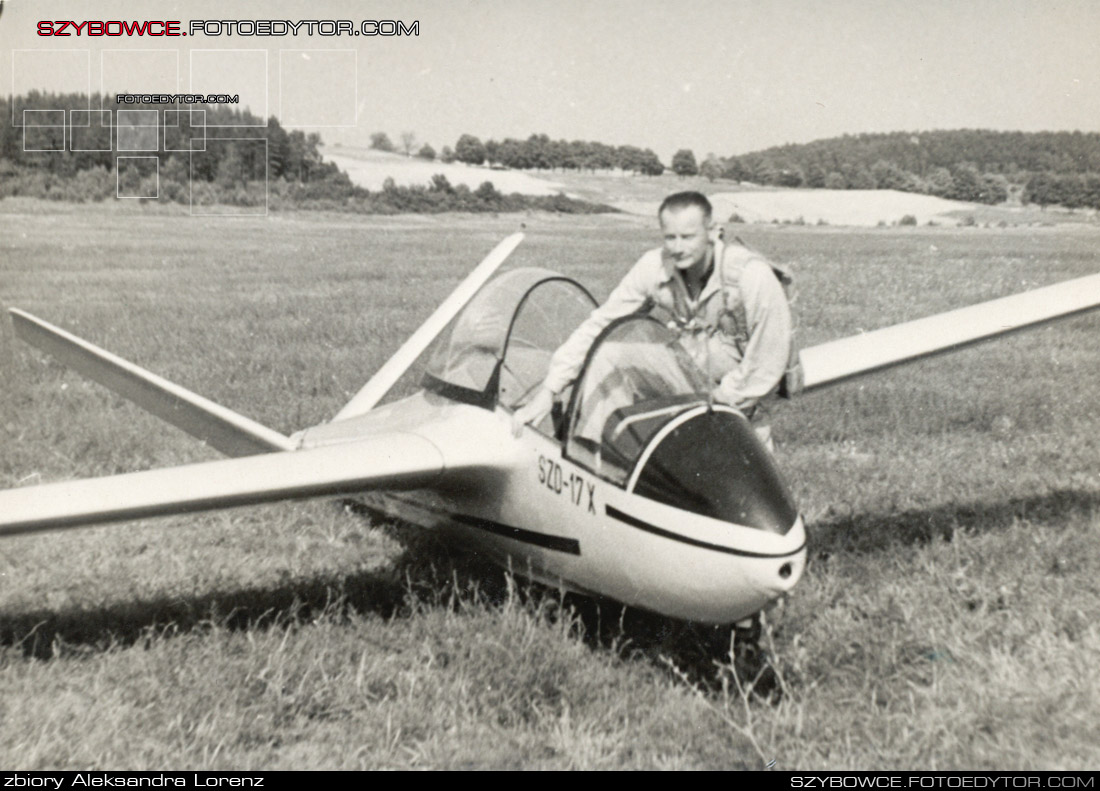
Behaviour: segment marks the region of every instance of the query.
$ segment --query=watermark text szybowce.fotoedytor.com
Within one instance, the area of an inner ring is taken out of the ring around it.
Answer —
[[[1031,774],[931,774],[927,773],[881,774],[853,774],[789,775],[789,788],[818,789],[900,789],[904,788],[921,789],[1012,789],[1051,788],[1096,789],[1095,778],[1088,773],[1068,773],[1064,774],[1046,772]]]
[[[419,21],[387,20],[363,20],[357,23],[350,20],[244,20],[223,19],[219,20],[190,20],[186,30],[180,20],[121,21],[117,20],[44,20],[37,23],[38,36],[135,36],[170,37],[194,35],[219,36],[289,36],[310,35],[333,36],[419,36]]]

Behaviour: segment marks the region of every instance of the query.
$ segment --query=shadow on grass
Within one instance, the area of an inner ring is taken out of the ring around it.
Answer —
[[[973,502],[891,513],[851,514],[845,515],[827,514],[811,527],[810,547],[813,557],[825,557],[837,553],[863,553],[879,551],[898,545],[922,544],[937,538],[951,540],[958,531],[983,532],[1006,528],[1018,520],[1056,525],[1077,518],[1088,517],[1100,510],[1100,493],[1077,490],[1061,489],[1047,494],[1013,498],[999,502]]]
[[[339,618],[351,613],[372,614],[387,619],[409,612],[424,586],[418,582],[425,562],[414,550],[407,550],[391,564],[350,574],[289,578],[252,586],[224,587],[189,596],[172,595],[55,609],[44,608],[11,614],[0,612],[0,646],[14,646],[28,658],[47,659],[62,655],[100,652],[115,646],[129,646],[164,634],[192,632],[215,625],[234,631],[309,620],[322,615]]]
[[[13,646],[28,658],[48,659],[62,653],[70,655],[135,644],[159,634],[199,630],[214,624],[239,631],[321,616],[340,618],[352,613],[375,615],[384,619],[410,617],[427,608],[462,608],[500,605],[516,595],[535,617],[573,620],[586,643],[595,649],[614,651],[625,659],[642,659],[674,670],[692,682],[712,687],[733,655],[741,678],[757,680],[757,691],[768,693],[768,658],[750,635],[730,628],[689,623],[626,607],[616,602],[572,594],[534,583],[512,584],[501,568],[473,555],[458,551],[423,530],[396,530],[406,548],[392,565],[344,576],[318,576],[250,587],[217,590],[189,597],[169,596],[60,610],[40,609],[8,615],[0,612],[0,646]],[[957,530],[989,530],[1006,527],[1017,520],[1058,523],[1100,511],[1100,494],[1061,489],[1043,496],[1015,498],[1002,503],[974,503],[887,514],[828,516],[816,524],[810,544],[815,558],[839,552],[873,552],[900,544],[923,543],[936,537],[951,538]]]
[[[618,603],[563,592],[555,588],[515,578],[500,567],[445,542],[429,532],[390,523],[381,525],[402,543],[404,551],[388,565],[351,574],[279,580],[265,585],[227,587],[189,596],[172,595],[55,609],[43,608],[15,613],[0,613],[0,646],[10,646],[27,658],[77,657],[216,627],[233,630],[262,629],[319,618],[340,619],[356,614],[390,619],[415,617],[419,613],[440,608],[457,612],[505,606],[512,599],[534,618],[550,623],[568,622],[571,629],[593,649],[614,651],[624,659],[643,659],[667,669],[670,663],[686,677],[707,685],[716,677],[718,664],[729,661],[731,629],[691,624],[628,608]]]
[[[391,568],[341,577],[289,580],[270,585],[216,590],[190,597],[166,596],[77,608],[32,610],[10,615],[0,613],[0,646],[17,646],[27,658],[49,659],[56,656],[101,651],[114,646],[127,646],[149,639],[154,635],[206,628],[213,624],[235,630],[264,627],[293,620],[306,620],[322,612],[332,613],[348,608],[389,617],[399,609],[404,593]]]
[[[610,651],[627,661],[648,661],[674,678],[710,689],[720,688],[722,673],[729,670],[731,661],[742,680],[753,682],[758,695],[771,694],[774,685],[767,653],[761,649],[759,620],[748,629],[693,623],[637,609],[610,599],[574,593],[512,575],[496,565],[470,554],[455,554],[453,548],[432,537],[418,538],[416,551],[410,551],[406,567],[407,588],[417,606],[461,608],[471,606],[503,607],[512,597],[533,617],[552,623],[567,622],[571,631],[592,649]]]

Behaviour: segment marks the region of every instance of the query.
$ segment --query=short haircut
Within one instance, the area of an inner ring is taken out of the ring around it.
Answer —
[[[694,206],[702,210],[705,220],[711,219],[713,212],[711,203],[702,193],[695,191],[685,191],[669,195],[661,203],[658,212],[658,219],[666,210],[677,211]]]

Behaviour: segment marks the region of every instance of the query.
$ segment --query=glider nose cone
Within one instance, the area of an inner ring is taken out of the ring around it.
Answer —
[[[678,423],[673,421],[671,430],[659,434],[639,474],[633,492],[671,506],[724,521],[781,535],[786,535],[798,520],[797,509],[772,455],[759,440],[748,421],[742,415],[726,411],[708,411]]]

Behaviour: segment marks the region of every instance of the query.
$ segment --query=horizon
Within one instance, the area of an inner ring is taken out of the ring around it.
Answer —
[[[332,0],[311,4],[241,0],[233,3],[107,0],[94,8],[71,0],[8,0],[0,25],[0,90],[15,96],[33,89],[70,92],[178,92],[208,88],[242,95],[242,105],[264,118],[274,114],[285,127],[320,132],[327,145],[368,146],[371,133],[385,131],[395,143],[406,130],[438,150],[468,133],[484,140],[545,134],[554,140],[583,140],[653,149],[666,165],[677,149],[691,149],[699,162],[711,153],[724,157],[852,135],[977,130],[997,132],[1099,132],[1100,122],[1100,4],[1077,0],[1058,3],[980,0],[963,6],[936,0],[915,7],[901,1],[841,0],[822,8],[788,0],[751,3],[690,0],[674,9],[654,0],[602,3],[536,0],[521,5],[503,0],[361,4]],[[212,19],[392,19],[418,23],[419,35],[388,37],[254,37],[205,35],[188,38],[37,36],[36,25],[41,21],[90,19],[181,20]]]

